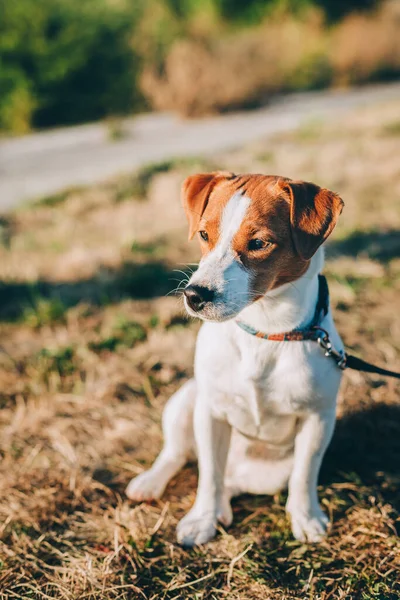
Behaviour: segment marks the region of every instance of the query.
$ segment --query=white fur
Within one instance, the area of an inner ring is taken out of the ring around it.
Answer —
[[[248,197],[236,192],[231,198],[224,209],[221,220],[220,233],[218,242],[214,249],[205,256],[200,262],[199,267],[192,277],[190,283],[210,288],[217,294],[213,306],[207,306],[202,312],[200,317],[204,320],[221,321],[233,317],[249,303],[249,293],[250,275],[237,258],[232,248],[232,240],[240,228],[251,201]],[[192,310],[185,301],[186,310],[193,316],[199,317],[200,315]]]
[[[232,319],[222,323],[206,322],[200,330],[197,341],[194,378],[184,385],[170,400],[165,410],[164,421],[165,446],[151,469],[133,480],[127,488],[128,497],[137,500],[160,496],[169,480],[181,467],[193,449],[197,452],[199,464],[199,482],[195,505],[178,525],[178,541],[189,546],[206,542],[214,536],[217,519],[229,526],[232,519],[230,498],[241,493],[273,494],[289,485],[287,511],[291,518],[293,535],[300,541],[318,542],[325,533],[328,521],[318,503],[317,483],[320,466],[334,429],[336,398],[342,373],[330,358],[326,358],[316,342],[277,342],[260,339],[245,332]],[[240,318],[263,332],[272,333],[287,331],[309,323],[314,313],[318,295],[318,275],[323,265],[323,250],[319,249],[311,261],[307,272],[293,284],[286,284],[267,294],[257,302],[249,305],[248,284],[240,266],[235,270],[239,283],[230,279],[234,259],[230,243],[246,212],[244,198],[235,196],[225,209],[220,244],[202,261],[191,282],[218,287],[232,315],[240,311]],[[322,324],[337,349],[343,348],[329,311]],[[265,458],[253,458],[250,454],[255,439],[264,442]],[[248,298],[243,306],[241,292]]]

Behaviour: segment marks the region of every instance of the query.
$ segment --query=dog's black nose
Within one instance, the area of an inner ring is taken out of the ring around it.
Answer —
[[[201,286],[195,285],[188,285],[184,290],[184,294],[186,298],[188,304],[190,308],[196,312],[202,310],[207,302],[211,302],[214,297],[214,291],[209,288]]]

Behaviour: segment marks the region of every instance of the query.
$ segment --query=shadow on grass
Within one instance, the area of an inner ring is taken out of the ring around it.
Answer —
[[[152,260],[145,263],[125,262],[117,269],[101,268],[91,279],[61,282],[41,280],[33,282],[0,281],[0,321],[19,319],[28,310],[35,310],[38,303],[42,301],[58,303],[55,310],[57,314],[81,302],[97,306],[111,304],[126,298],[146,299],[164,295],[176,287],[179,278],[170,266],[159,260]],[[385,262],[400,256],[400,232],[395,229],[384,232],[371,231],[367,232],[354,231],[345,239],[331,242],[326,249],[329,257],[341,255],[354,256],[365,254],[373,259]]]
[[[339,255],[350,256],[356,257],[363,254],[374,260],[377,260],[384,263],[390,261],[391,259],[400,257],[400,231],[392,229],[385,231],[360,231],[356,230],[342,240],[334,240],[327,245],[327,256],[333,258]]]
[[[0,320],[5,321],[17,320],[23,316],[26,310],[34,310],[40,302],[52,302],[62,306],[65,310],[76,305],[81,302],[90,304],[94,306],[102,306],[114,303],[126,298],[147,299],[165,295],[177,286],[179,277],[168,265],[161,261],[152,261],[145,263],[124,263],[117,269],[101,268],[91,279],[62,282],[57,282],[40,280],[35,282],[0,282]]]
[[[400,405],[382,404],[373,405],[350,413],[338,420],[333,438],[324,460],[321,475],[321,484],[341,483],[344,479],[357,485],[374,489],[382,497],[384,501],[390,503],[396,510],[400,512]]]

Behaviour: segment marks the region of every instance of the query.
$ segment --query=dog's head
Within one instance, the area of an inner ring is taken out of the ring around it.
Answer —
[[[223,321],[234,317],[247,306],[278,286],[296,280],[307,270],[310,260],[318,248],[331,233],[342,210],[343,202],[335,193],[307,182],[293,181],[282,177],[258,175],[236,175],[224,172],[192,175],[186,179],[182,188],[182,201],[189,224],[189,239],[197,236],[200,244],[202,255],[198,270],[194,273],[184,291],[185,305],[188,313],[206,320]]]

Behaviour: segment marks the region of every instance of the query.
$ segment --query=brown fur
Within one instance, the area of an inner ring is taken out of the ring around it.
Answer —
[[[183,183],[181,196],[182,202],[189,224],[189,241],[193,238],[197,230],[200,219],[207,207],[212,189],[222,180],[228,180],[232,174],[223,171],[204,174],[200,174],[188,177]]]

